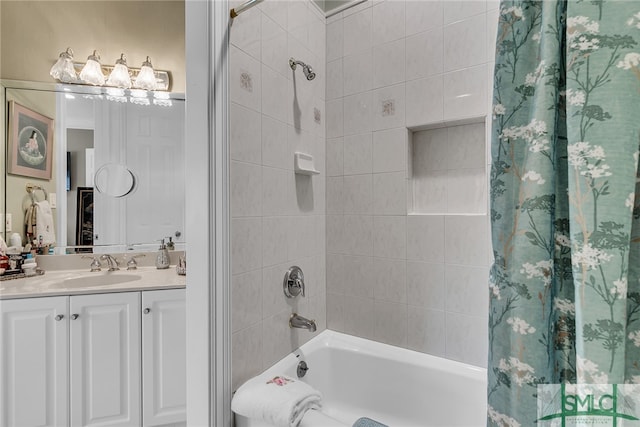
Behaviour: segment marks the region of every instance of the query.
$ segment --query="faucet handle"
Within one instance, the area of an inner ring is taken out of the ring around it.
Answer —
[[[136,270],[137,268],[137,263],[135,260],[136,258],[143,257],[146,255],[144,254],[137,254],[139,255],[134,255],[129,257],[129,259],[127,263],[127,270]]]
[[[81,258],[92,259],[92,261],[90,265],[90,271],[93,272],[101,271],[102,266],[98,258],[99,257],[94,256],[82,255]]]
[[[283,292],[287,298],[293,298],[297,296],[301,293],[304,298],[305,292],[304,276],[302,270],[297,266],[292,266],[285,275],[283,283]]]

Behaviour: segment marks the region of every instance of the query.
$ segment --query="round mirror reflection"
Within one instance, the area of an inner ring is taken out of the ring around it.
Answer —
[[[96,171],[94,178],[94,185],[96,190],[101,193],[118,198],[123,197],[129,194],[134,190],[136,182],[135,177],[131,171],[123,164],[110,163],[112,164],[105,164]]]

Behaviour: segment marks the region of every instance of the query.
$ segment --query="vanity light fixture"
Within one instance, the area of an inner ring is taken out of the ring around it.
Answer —
[[[140,68],[128,67],[125,54],[121,54],[115,65],[105,65],[100,63],[100,56],[96,50],[88,58],[86,63],[73,62],[73,51],[70,47],[64,52],[60,53],[59,58],[51,69],[50,74],[53,78],[63,83],[80,84],[89,84],[95,86],[96,94],[102,93],[101,87],[119,88],[125,90],[133,88],[148,91],[169,91],[171,86],[169,71],[154,69],[148,56]]]
[[[59,80],[66,83],[73,82],[77,81],[77,76],[76,72],[74,68],[73,59],[73,51],[69,46],[65,51],[60,53],[58,60],[56,62],[52,67],[49,74],[55,79]]]
[[[131,79],[129,71],[124,53],[122,53],[119,59],[116,60],[116,63],[107,80],[105,85],[121,88],[131,88]]]
[[[85,64],[80,73],[80,78],[83,82],[91,84],[96,86],[100,86],[105,84],[105,77],[102,71],[100,61],[100,57],[96,50],[94,50],[92,55],[89,55]]]
[[[135,88],[147,90],[156,90],[157,86],[156,76],[151,63],[148,55],[145,62],[144,60],[141,68],[139,73],[136,78],[133,85]]]

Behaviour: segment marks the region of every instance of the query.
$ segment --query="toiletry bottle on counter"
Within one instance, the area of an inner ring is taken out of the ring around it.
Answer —
[[[178,264],[176,267],[177,274],[180,275],[186,275],[186,254],[184,255],[179,257]]]
[[[161,244],[158,251],[155,264],[157,269],[166,269],[169,267],[170,263],[169,253],[166,246],[164,239],[161,239]]]

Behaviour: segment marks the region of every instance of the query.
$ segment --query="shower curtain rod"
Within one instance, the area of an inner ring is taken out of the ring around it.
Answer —
[[[230,16],[232,19],[236,17],[241,13],[262,2],[264,0],[249,0],[237,7],[230,10]]]

